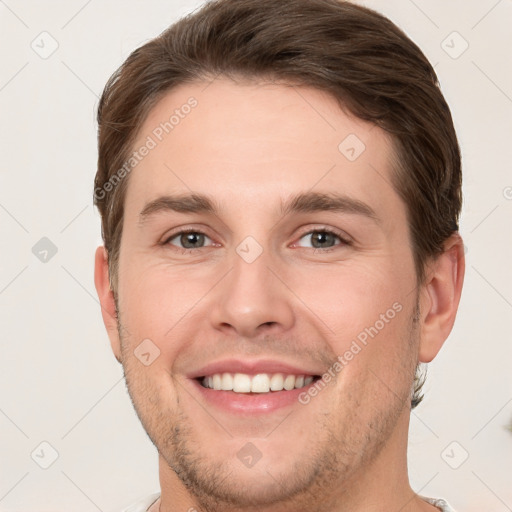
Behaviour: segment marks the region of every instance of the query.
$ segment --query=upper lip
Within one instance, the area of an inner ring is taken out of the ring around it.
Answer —
[[[314,376],[323,373],[305,366],[300,367],[280,361],[267,359],[263,360],[252,360],[228,359],[210,363],[190,373],[187,378],[197,378],[222,373],[240,373],[252,375],[265,373],[268,374],[282,373],[284,374]]]

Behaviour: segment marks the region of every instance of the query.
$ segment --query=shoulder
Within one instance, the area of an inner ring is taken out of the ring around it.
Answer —
[[[151,505],[160,497],[160,493],[156,493],[146,496],[138,500],[127,507],[121,510],[121,512],[146,512]]]
[[[437,507],[442,512],[455,512],[453,508],[443,499],[437,499],[421,496],[422,499],[430,504],[431,504]]]

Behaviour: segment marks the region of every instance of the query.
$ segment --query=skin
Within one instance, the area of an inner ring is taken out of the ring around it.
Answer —
[[[199,103],[131,172],[127,192],[119,263],[118,318],[114,296],[109,286],[107,256],[102,246],[96,251],[95,282],[114,355],[122,362],[130,394],[139,417],[158,450],[162,497],[151,509],[169,512],[192,510],[240,512],[357,511],[436,511],[413,492],[408,481],[406,456],[412,382],[416,363],[433,360],[452,328],[460,296],[464,272],[464,256],[461,238],[454,234],[446,243],[444,253],[428,264],[426,282],[418,289],[405,206],[391,185],[392,140],[381,129],[343,113],[333,98],[318,90],[302,87],[234,81],[220,78],[210,83],[193,83],[173,89],[156,104],[142,126],[134,148],[138,148],[161,122],[193,96]],[[323,373],[366,327],[372,326],[396,302],[403,308],[306,406],[298,403],[264,414],[235,414],[219,409],[199,396],[186,375],[208,363],[231,357],[275,359]],[[344,194],[367,204],[375,212],[377,221],[357,213],[326,211],[281,215],[280,204],[296,194],[309,191]],[[160,211],[140,222],[139,214],[148,202],[164,194],[205,193],[219,204],[217,213]],[[183,251],[180,235],[159,246],[182,228],[196,229],[208,236],[191,251]],[[352,163],[337,148],[349,134],[355,134],[367,147]],[[264,252],[249,264],[235,250],[247,236],[253,236]],[[133,355],[137,346],[148,337],[161,353],[148,367]],[[261,452],[261,459],[249,469],[238,459],[237,452],[249,441]],[[333,229],[351,241],[348,245],[335,237],[319,249],[311,232]]]

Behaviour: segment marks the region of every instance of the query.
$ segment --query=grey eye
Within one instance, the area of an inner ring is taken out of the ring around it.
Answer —
[[[210,238],[204,234],[200,232],[193,231],[184,232],[178,233],[169,238],[166,243],[174,245],[184,249],[190,249],[201,248],[212,244],[210,243],[206,243],[207,240],[211,242]]]
[[[341,241],[341,238],[337,235],[328,231],[322,230],[317,230],[306,234],[299,240],[309,239],[310,240],[309,244],[304,245],[299,242],[302,247],[309,247],[317,249],[328,248],[333,247],[340,244],[335,241],[337,240]]]

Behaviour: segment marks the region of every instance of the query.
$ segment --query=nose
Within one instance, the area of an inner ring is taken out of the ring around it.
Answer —
[[[235,253],[230,271],[215,288],[210,315],[214,328],[227,334],[231,333],[248,338],[253,338],[257,335],[284,332],[291,328],[294,323],[294,316],[291,300],[293,294],[280,275],[278,269],[273,263],[265,250],[256,260],[249,263]]]

